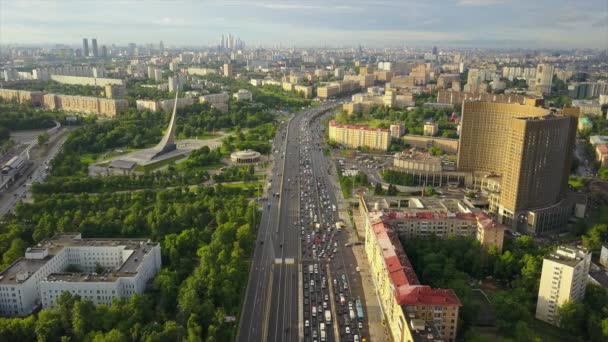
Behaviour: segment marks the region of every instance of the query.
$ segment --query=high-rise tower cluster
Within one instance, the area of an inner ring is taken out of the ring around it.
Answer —
[[[239,38],[234,36],[230,33],[226,34],[226,35],[222,34],[220,45],[220,49],[223,51],[227,50],[231,51],[232,50],[236,50],[243,49],[245,45],[245,43]]]

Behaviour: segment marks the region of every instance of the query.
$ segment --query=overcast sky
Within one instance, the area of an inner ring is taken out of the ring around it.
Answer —
[[[15,43],[63,43],[78,46],[84,37],[97,38],[99,45],[157,42],[163,40],[166,46],[177,45],[202,46],[219,44],[221,33],[229,32],[245,41],[249,46],[282,44],[286,46],[350,46],[360,44],[367,46],[456,46],[550,48],[608,48],[608,0],[373,0],[368,1],[354,0],[282,0],[235,0],[182,0],[0,0],[0,44]]]

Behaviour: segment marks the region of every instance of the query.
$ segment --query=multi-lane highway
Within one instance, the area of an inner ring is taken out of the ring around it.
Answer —
[[[304,117],[315,115],[334,107],[336,103],[328,102],[296,114],[286,125],[280,126],[274,141],[274,161],[268,194],[258,233],[258,237],[250,271],[245,300],[243,306],[237,340],[242,341],[295,341],[301,339],[300,335],[303,334],[302,319],[298,310],[299,286],[301,282],[299,247],[299,232],[294,224],[299,221],[299,197],[297,180],[299,173],[299,164],[298,155],[300,123]]]
[[[364,320],[356,314],[356,302],[358,298],[362,301],[361,281],[356,270],[355,258],[349,246],[349,234],[336,228],[338,220],[336,197],[328,177],[332,165],[323,156],[321,143],[322,137],[318,116],[340,103],[332,101],[296,114],[288,124],[280,127],[274,141],[274,165],[260,226],[238,332],[238,341],[358,341],[364,334]]]

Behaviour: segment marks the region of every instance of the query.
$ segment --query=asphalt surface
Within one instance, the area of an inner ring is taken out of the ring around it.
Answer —
[[[63,144],[67,139],[68,135],[67,133],[68,129],[64,129],[58,130],[59,126],[51,130],[51,139],[48,150],[38,157],[33,157],[29,160],[29,164],[21,176],[16,179],[15,182],[10,184],[7,189],[0,190],[0,217],[11,211],[15,205],[26,197],[29,190],[27,185],[36,182],[43,182],[49,174],[49,166],[54,157],[59,153]],[[36,148],[37,140],[21,142],[33,148]]]
[[[280,126],[274,141],[274,162],[267,199],[263,211],[254,253],[237,337],[237,341],[297,341],[302,339],[303,333],[302,313],[299,309],[302,290],[302,278],[300,258],[300,243],[299,208],[300,202],[298,178],[300,173],[299,151],[300,147],[300,127],[304,118],[321,113],[338,104],[333,102],[327,102],[318,106],[298,113],[285,125]]]

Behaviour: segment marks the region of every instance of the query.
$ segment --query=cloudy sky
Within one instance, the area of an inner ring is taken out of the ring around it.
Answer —
[[[343,46],[361,44],[365,46],[456,46],[550,48],[608,48],[608,0],[338,0],[150,0],[0,0],[0,44],[15,43],[61,43],[79,45],[83,37],[97,38],[100,45],[153,42],[164,41],[166,46],[175,45],[205,46],[219,43],[221,33],[228,32],[240,37],[250,45]]]

